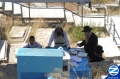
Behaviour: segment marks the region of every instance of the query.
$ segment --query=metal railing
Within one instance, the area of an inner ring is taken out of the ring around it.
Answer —
[[[117,37],[120,41],[120,35],[119,35],[117,30],[116,29],[115,24],[111,16],[110,15],[106,16],[108,17],[107,20],[108,18],[107,22],[106,27],[109,34],[110,35],[112,35],[113,39],[113,40],[116,44],[117,45],[120,45],[120,44],[118,44],[118,43],[116,39]]]

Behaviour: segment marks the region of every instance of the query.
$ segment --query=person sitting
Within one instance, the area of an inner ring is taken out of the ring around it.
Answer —
[[[22,48],[42,48],[42,45],[41,45],[36,42],[35,43],[35,39],[34,36],[30,36],[29,41],[29,43],[25,46]]]
[[[86,52],[87,54],[88,52],[88,56],[91,62],[92,62],[96,61],[94,62],[98,61],[95,59],[99,58],[98,55],[96,55],[95,51],[97,47],[98,43],[98,39],[97,35],[96,35],[92,32],[90,31],[93,29],[88,26],[84,26],[84,30],[81,31],[84,32],[85,36],[85,38],[82,42],[77,44],[79,47],[84,46],[84,48]]]
[[[64,32],[60,24],[56,24],[55,30],[53,30],[51,36],[49,40],[48,46],[45,48],[49,48],[54,40],[55,45],[54,43],[55,48],[56,47],[61,47],[59,46],[64,47],[66,47],[70,49],[70,45],[69,42],[68,37],[65,31]]]

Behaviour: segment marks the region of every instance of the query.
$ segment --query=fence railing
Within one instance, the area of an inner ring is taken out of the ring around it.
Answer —
[[[107,30],[110,36],[111,34],[113,38],[113,40],[116,44],[116,45],[120,45],[120,44],[118,44],[117,40],[116,39],[117,37],[120,41],[120,34],[119,36],[117,29],[116,31],[116,27],[114,21],[110,15],[107,16],[108,18],[106,26]]]

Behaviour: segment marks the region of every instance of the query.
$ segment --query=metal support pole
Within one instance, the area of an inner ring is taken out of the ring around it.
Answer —
[[[23,13],[22,6],[20,6],[21,10],[21,15],[23,18]],[[23,23],[25,23],[25,20],[22,18],[21,18]]]
[[[48,8],[48,2],[46,2],[46,8]]]
[[[65,7],[65,2],[63,3],[64,9],[64,17],[65,21],[64,19],[66,25],[66,18]]]
[[[12,2],[12,16],[14,13],[14,2]]]
[[[29,24],[30,22],[30,1],[29,3]]]
[[[115,23],[113,26],[114,31],[113,29],[113,41],[115,41]],[[116,44],[117,44],[117,43],[116,42]]]
[[[12,2],[12,22],[13,20],[12,25],[13,27],[14,25],[14,2]]]
[[[82,26],[83,28],[83,6],[81,6],[81,11],[82,9],[81,13],[82,11],[81,16],[81,20]]]
[[[106,29],[106,9],[103,10],[105,10],[104,13],[104,26]]]
[[[98,0],[98,3],[100,7],[100,0]]]
[[[119,1],[119,8],[120,6],[120,0]]]
[[[107,26],[109,23],[109,15],[107,13]]]
[[[77,5],[77,12],[79,15],[79,5]]]
[[[105,5],[104,10],[105,8],[104,19],[104,26],[106,29],[106,19],[107,11],[107,7]]]
[[[3,14],[5,14],[5,2],[3,2],[2,6]]]

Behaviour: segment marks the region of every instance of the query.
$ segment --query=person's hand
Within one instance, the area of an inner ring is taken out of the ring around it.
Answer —
[[[50,48],[50,46],[46,46],[46,48]]]
[[[67,47],[69,51],[71,48],[71,47]]]

